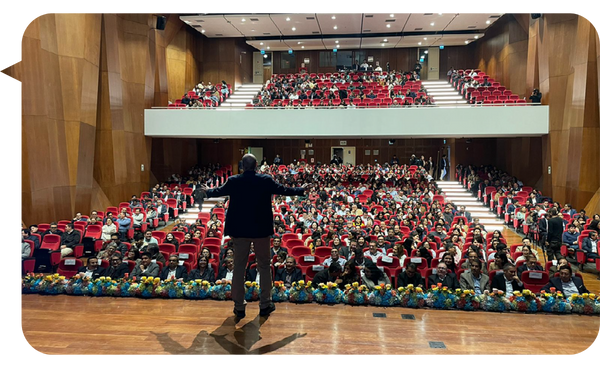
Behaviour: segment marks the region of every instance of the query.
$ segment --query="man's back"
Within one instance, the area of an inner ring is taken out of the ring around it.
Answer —
[[[561,218],[557,216],[548,220],[548,236],[547,240],[550,242],[551,241],[556,241],[560,242],[562,240],[561,237],[563,230],[563,222]]]
[[[224,234],[232,237],[255,238],[267,237],[273,235],[273,217],[271,203],[272,194],[278,194],[291,196],[303,194],[304,190],[300,188],[287,188],[275,182],[269,175],[257,174],[253,171],[245,171],[244,173],[230,177],[224,186],[207,191],[208,197],[230,196],[230,203],[225,223]]]

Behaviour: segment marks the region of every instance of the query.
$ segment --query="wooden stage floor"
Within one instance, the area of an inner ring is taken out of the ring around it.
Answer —
[[[227,301],[201,300],[178,300],[72,296],[66,295],[50,296],[34,295],[22,295],[22,329],[29,344],[40,352],[48,354],[311,354],[365,355],[380,354],[404,355],[457,354],[576,354],[587,349],[599,334],[600,318],[596,316],[508,313],[450,311],[362,306],[279,303],[275,312],[268,319],[258,318],[258,302],[247,305],[247,317],[236,324],[232,316],[233,302]],[[600,292],[600,282],[595,274],[585,272],[583,280],[592,292]],[[510,244],[520,243],[520,237],[506,228],[503,233]],[[446,348],[431,348],[429,342],[442,342]],[[385,318],[374,317],[373,313],[385,313]],[[413,315],[415,319],[403,319],[402,314]]]

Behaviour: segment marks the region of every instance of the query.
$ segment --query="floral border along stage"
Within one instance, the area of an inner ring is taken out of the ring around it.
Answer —
[[[247,281],[245,283],[245,300],[248,301],[256,301],[260,299],[260,289],[257,282],[253,282]]]
[[[500,312],[514,310],[530,313],[541,311],[555,313],[600,314],[600,298],[593,294],[572,295],[568,300],[556,291],[548,293],[542,292],[540,298],[530,291],[515,292],[509,300],[502,291],[491,292],[485,291],[481,296],[475,296],[472,290],[451,290],[446,287],[435,286],[431,289],[426,291],[412,285],[394,290],[390,285],[377,285],[374,291],[368,292],[367,287],[358,283],[347,285],[343,290],[333,283],[323,284],[316,291],[311,282],[298,281],[288,290],[282,282],[275,282],[271,292],[274,302],[288,301],[298,303],[309,303],[313,301],[332,304],[341,303],[360,305],[396,306],[418,308],[426,305],[435,309],[483,310]],[[79,274],[69,279],[57,274],[44,275],[40,274],[28,274],[22,280],[22,294],[37,293],[51,295],[61,294],[76,295],[154,298],[152,297],[231,300],[231,281],[219,280],[213,286],[207,281],[198,279],[185,282],[174,280],[162,281],[158,278],[148,277],[114,280],[108,277],[101,277],[93,281]],[[250,283],[246,290],[247,300],[259,300],[260,288],[256,283]]]

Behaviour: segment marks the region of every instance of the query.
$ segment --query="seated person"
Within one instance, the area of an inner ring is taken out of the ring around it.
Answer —
[[[140,229],[144,221],[144,216],[141,212],[141,210],[138,206],[135,210],[134,214],[132,215],[133,223],[133,228],[136,229]]]
[[[184,265],[179,265],[179,259],[178,255],[174,254],[169,256],[169,261],[166,268],[164,266],[160,274],[160,279],[165,280],[172,279],[186,281],[188,276],[187,269]]]
[[[515,262],[518,262],[522,260],[526,262],[529,256],[533,255],[533,253],[530,245],[525,245],[523,246],[522,247],[522,255],[516,258]]]
[[[351,284],[360,280],[360,273],[356,271],[356,266],[353,260],[350,260],[344,265],[340,284],[341,286],[345,286],[347,284]]]
[[[522,248],[525,246],[527,246],[531,247],[532,244],[530,239],[528,238],[524,238],[522,241],[522,245],[517,247],[515,250],[515,252],[522,252]],[[538,253],[536,249],[531,248],[532,254],[538,258],[539,258]]]
[[[598,241],[598,234],[595,230],[589,233],[589,236],[582,241],[582,249],[585,253],[587,258],[591,258],[596,259],[600,258],[599,252],[599,248],[600,244]]]
[[[375,286],[383,284],[386,285],[391,283],[386,273],[378,268],[373,262],[367,261],[366,266],[365,264],[364,272],[361,278],[364,285],[367,286],[370,291],[374,290]]]
[[[104,276],[109,277],[116,280],[121,279],[126,276],[125,274],[129,273],[129,267],[127,263],[122,263],[122,256],[117,253],[111,256],[110,263],[110,267],[106,268],[104,272]]]
[[[333,248],[331,251],[331,256],[324,260],[323,265],[328,266],[330,266],[332,262],[338,262],[343,268],[347,261],[345,259],[341,258],[340,257],[338,249]]]
[[[481,272],[482,263],[477,259],[470,262],[470,270],[463,272],[460,276],[460,285],[461,289],[466,290],[474,290],[476,295],[481,295],[485,290],[489,290],[489,277]]]
[[[282,242],[282,241],[281,237],[277,236],[274,236],[273,238],[270,257],[272,258],[276,255],[277,255],[280,250],[286,251],[289,255],[289,250],[281,246]]]
[[[337,262],[333,262],[329,267],[323,270],[318,272],[313,279],[312,282],[314,285],[318,285],[321,283],[325,284],[329,282],[334,282],[340,284],[342,281],[341,277],[342,271],[342,267]]]
[[[74,229],[72,224],[68,223],[65,227],[65,231],[61,234],[61,243],[60,247],[61,253],[61,258],[63,258],[72,254],[73,254],[73,249],[76,245],[80,243],[81,235],[79,231]]]
[[[522,273],[525,271],[543,271],[543,268],[539,265],[537,263],[537,259],[535,256],[531,255],[527,260],[528,261],[517,269],[517,273],[520,278],[522,277]]]
[[[510,264],[510,263],[505,253],[498,252],[494,254],[494,261],[490,262],[489,267],[489,271],[500,270],[502,270],[506,264]]]
[[[293,282],[297,282],[303,279],[302,271],[296,267],[296,261],[294,257],[288,256],[285,260],[285,266],[276,270],[275,281],[283,281],[286,288],[290,288]]]
[[[116,221],[119,225],[119,236],[122,241],[125,241],[127,238],[127,233],[132,224],[131,218],[125,216],[125,213],[121,212],[121,214],[120,212]]]
[[[433,274],[429,276],[428,280],[429,284],[429,288],[439,284],[443,286],[447,286],[448,288],[453,290],[459,288],[459,283],[455,273],[448,273],[447,265],[443,262],[438,264],[437,269],[437,274]]]
[[[542,288],[543,291],[550,292],[550,288],[554,287],[557,291],[561,291],[567,299],[574,294],[578,294],[589,293],[589,290],[585,287],[581,278],[572,275],[572,271],[571,267],[567,265],[564,265],[559,267],[559,277],[551,277],[549,283]]]
[[[477,259],[481,260],[478,255],[476,251],[471,250],[468,254],[468,259],[464,262],[461,264],[461,268],[466,270],[470,269],[470,265],[471,261]],[[486,262],[482,262],[482,268],[483,266],[482,272],[487,275],[488,274],[487,267],[485,263]]]
[[[220,280],[225,279],[230,281],[233,279],[234,259],[231,257],[226,257],[224,260],[224,267],[221,267],[219,271],[217,279]],[[248,281],[254,281],[259,282],[258,279],[259,278],[258,274],[254,268],[254,277],[250,278],[247,277]]]
[[[144,252],[141,257],[141,261],[140,264],[136,265],[130,276],[139,278],[143,276],[152,277],[159,277],[159,266],[155,263],[152,262],[152,255],[148,252]]]
[[[497,290],[503,291],[506,295],[506,297],[511,297],[514,291],[523,291],[524,287],[523,284],[517,275],[515,266],[509,263],[505,265],[502,272],[497,272],[492,280],[491,285],[492,291]]]
[[[418,272],[416,264],[412,263],[409,263],[405,270],[398,276],[397,283],[397,287],[405,287],[411,284],[416,287],[424,287],[425,283],[420,273]]]
[[[98,258],[93,256],[88,258],[86,266],[80,267],[78,271],[81,277],[87,277],[91,279],[95,279],[99,277],[104,275],[105,269],[98,266]]]
[[[578,236],[580,235],[576,230],[576,226],[572,223],[568,225],[568,231],[563,233],[562,240],[563,244],[565,244],[570,248],[574,250],[579,249],[578,240]]]
[[[208,281],[214,284],[215,280],[215,272],[212,267],[213,266],[209,263],[209,259],[205,256],[201,255],[198,259],[197,266],[196,268],[192,269],[188,275],[188,280],[199,280],[197,279]]]
[[[384,255],[382,252],[378,250],[376,241],[372,239],[369,243],[369,250],[363,255],[368,258],[369,258],[375,263],[378,261],[376,260],[380,258]]]

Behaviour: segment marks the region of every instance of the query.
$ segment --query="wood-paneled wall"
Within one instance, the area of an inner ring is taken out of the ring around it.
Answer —
[[[156,179],[151,170],[152,139],[144,136],[144,108],[165,106],[172,90],[182,93],[201,78],[202,36],[189,32],[176,15],[169,15],[165,31],[155,30],[156,17],[151,15],[79,14],[48,14],[35,19],[24,33],[22,61],[3,72],[22,81],[23,106],[22,119],[23,130],[22,143],[22,220],[28,224],[72,218],[75,212],[89,213],[91,209],[103,210],[147,189]],[[156,162],[178,171],[197,160],[195,141],[191,139],[189,161],[187,151],[181,150],[185,155],[174,154],[165,142],[158,140]],[[31,96],[44,96],[33,100]]]

